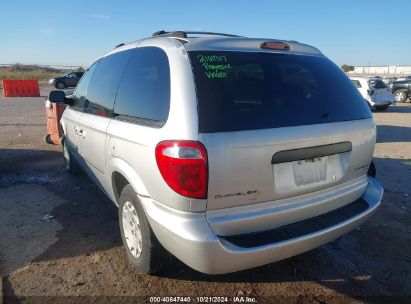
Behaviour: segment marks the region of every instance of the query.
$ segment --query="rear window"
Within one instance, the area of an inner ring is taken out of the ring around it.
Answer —
[[[204,133],[250,130],[327,123],[370,118],[371,114],[358,91],[344,73],[328,59],[320,57],[283,54],[262,53],[194,51],[189,53],[193,69],[197,91],[199,120],[199,132]]]

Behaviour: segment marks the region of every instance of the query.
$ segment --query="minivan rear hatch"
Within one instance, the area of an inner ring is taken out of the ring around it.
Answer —
[[[269,52],[191,51],[189,54],[195,79],[198,100],[199,138],[207,149],[209,165],[209,177],[207,210],[226,208],[277,200],[304,194],[335,186],[364,175],[371,159],[375,140],[375,132],[371,114],[358,91],[340,69],[323,56],[287,54]]]

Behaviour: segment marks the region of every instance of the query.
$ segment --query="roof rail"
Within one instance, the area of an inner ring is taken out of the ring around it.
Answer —
[[[230,34],[211,32],[195,31],[177,31],[167,32],[163,30],[156,32],[152,34],[152,37],[169,37],[184,38],[188,38],[187,34],[202,35],[214,35],[230,37],[245,37],[243,36],[236,35]]]

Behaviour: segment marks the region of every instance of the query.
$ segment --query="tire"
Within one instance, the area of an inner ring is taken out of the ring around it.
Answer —
[[[375,109],[378,111],[385,111],[389,106],[390,105],[377,106],[376,104]]]
[[[62,89],[66,88],[66,84],[64,82],[60,81],[58,81],[55,85],[56,88],[58,89]]]
[[[45,142],[48,144],[54,144],[51,139],[51,135],[49,134],[47,134],[44,138]]]
[[[368,176],[375,178],[376,176],[376,168],[372,160],[371,162],[367,173],[367,177]]]
[[[167,252],[165,250],[159,242],[151,229],[143,208],[136,194],[130,185],[126,185],[122,191],[119,200],[119,223],[123,245],[124,245],[127,257],[134,269],[141,273],[152,274],[160,271],[166,259]]]
[[[407,93],[405,90],[396,90],[394,94],[396,102],[405,102],[407,99],[408,98]]]
[[[64,160],[64,164],[67,172],[73,175],[75,175],[81,172],[80,166],[79,165],[76,160],[72,154],[69,150],[68,145],[65,139],[63,138],[61,142],[62,143]]]

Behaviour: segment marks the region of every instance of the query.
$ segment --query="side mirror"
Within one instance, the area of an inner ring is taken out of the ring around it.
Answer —
[[[49,94],[48,100],[51,102],[58,103],[64,103],[71,106],[72,105],[74,104],[74,100],[72,98],[68,98],[66,97],[64,92],[62,91],[51,91]]]
[[[51,91],[48,98],[51,102],[58,103],[64,103],[65,101],[65,93],[62,91]]]

